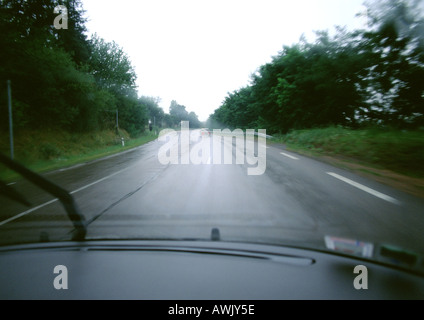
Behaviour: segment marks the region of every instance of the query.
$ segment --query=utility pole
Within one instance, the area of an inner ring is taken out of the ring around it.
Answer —
[[[116,109],[116,123],[117,133],[119,133],[119,129],[118,114],[118,109]]]
[[[7,79],[8,102],[9,120],[9,124],[10,142],[10,146],[11,158],[13,161],[14,157],[14,151],[13,132],[13,128],[12,111],[12,107],[11,88],[11,81]]]

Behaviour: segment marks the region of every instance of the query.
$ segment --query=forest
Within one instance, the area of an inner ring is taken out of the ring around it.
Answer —
[[[228,93],[222,104],[208,119],[208,126],[213,127],[246,128],[266,129],[268,134],[285,134],[293,130],[339,126],[353,129],[374,126],[414,130],[424,127],[424,10],[421,1],[413,0],[365,1],[367,26],[360,30],[347,31],[345,27],[336,27],[333,33],[326,30],[316,31],[316,40],[311,43],[303,37],[294,45],[286,46],[276,55],[272,57],[272,61],[261,66],[250,77],[249,85]]]
[[[367,26],[360,30],[347,31],[344,27],[338,27],[333,31],[324,30],[316,31],[316,40],[310,43],[303,37],[296,44],[283,46],[270,62],[258,67],[256,72],[252,74],[248,85],[228,93],[221,104],[208,119],[207,127],[265,129],[270,134],[285,134],[291,130],[335,126],[357,128],[373,125],[415,130],[424,126],[424,17],[421,0],[378,0],[365,2]],[[149,129],[149,123],[161,127],[177,127],[182,120],[189,121],[192,128],[203,126],[196,114],[173,100],[167,113],[159,107],[160,97],[140,96],[136,84],[137,76],[127,54],[117,43],[106,41],[96,34],[88,36],[82,0],[0,0],[0,102],[0,130],[8,131],[8,92],[6,83],[10,82],[13,101],[13,127],[26,129],[55,128],[72,132],[90,132],[107,129],[123,129],[134,137]],[[60,4],[67,8],[67,29],[58,29],[53,23],[59,14],[54,10]]]
[[[156,97],[139,96],[136,84],[137,76],[129,58],[124,49],[114,42],[107,42],[96,34],[88,36],[83,5],[80,0],[0,0],[0,102],[0,130],[7,132],[9,127],[8,116],[8,94],[7,83],[10,83],[13,113],[13,128],[18,131],[22,128],[36,130],[48,128],[75,133],[94,132],[108,129],[117,130],[122,129],[134,137],[139,135],[149,128],[149,123],[158,127],[175,127],[183,120],[190,121],[192,127],[200,127],[200,122],[194,112],[190,112],[183,106],[172,100],[169,114],[159,107],[160,98]],[[58,28],[54,23],[65,26],[58,11],[54,9],[59,6],[65,6],[67,15],[66,28]]]

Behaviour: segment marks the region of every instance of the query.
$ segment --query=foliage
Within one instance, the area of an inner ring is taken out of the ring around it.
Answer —
[[[99,87],[105,89],[109,90],[117,94],[127,95],[134,92],[135,88],[136,75],[129,58],[118,44],[114,42],[107,42],[96,34],[94,34],[90,41],[91,54],[88,60],[88,67],[89,71],[94,77]]]
[[[311,151],[315,153],[354,159],[360,162],[373,165],[396,172],[417,177],[424,177],[424,172],[422,164],[424,160],[424,150],[422,146],[424,143],[424,131],[413,130],[415,131],[401,130],[391,127],[382,128],[380,127],[370,127],[359,129],[352,129],[339,126],[311,129],[293,130],[277,139],[276,142],[284,142],[290,149]]]
[[[136,136],[144,131],[148,120],[148,109],[137,96],[135,71],[128,56],[115,42],[109,43],[95,35],[87,39],[81,0],[0,0],[0,48],[0,97],[1,101],[7,101],[6,82],[11,80],[12,96],[13,122],[14,128],[27,128],[32,129],[49,128],[64,129],[70,132],[77,132],[113,129],[124,129]],[[68,29],[55,29],[53,22],[57,14],[53,9],[58,5],[66,5],[68,16]],[[8,111],[6,102],[0,105],[0,126],[4,131],[8,126]],[[45,147],[46,158],[51,154],[51,148]]]
[[[290,130],[338,125],[353,127],[375,124],[395,126],[401,128],[417,128],[424,125],[424,45],[424,14],[419,9],[419,2],[414,0],[382,1],[367,3],[369,24],[368,29],[348,32],[343,28],[337,26],[335,35],[330,37],[327,31],[317,31],[315,43],[309,43],[302,37],[297,45],[286,46],[268,63],[259,67],[252,76],[250,85],[228,94],[223,103],[210,117],[209,123],[216,123],[233,128],[265,128],[270,133],[285,133]]]
[[[181,121],[189,121],[189,124],[190,128],[200,128],[202,123],[198,120],[198,116],[193,112],[189,112],[187,111],[185,106],[181,105],[179,105],[174,99],[172,102],[171,100],[170,111],[170,119],[169,119],[172,125],[172,126],[176,127],[181,125]]]

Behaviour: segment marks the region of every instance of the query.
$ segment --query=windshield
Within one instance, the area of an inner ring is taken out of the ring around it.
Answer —
[[[296,246],[302,248],[334,251],[374,259],[386,259],[416,268],[424,249],[424,81],[424,2],[414,0],[378,1],[347,0],[343,1],[196,1],[0,0],[0,150],[3,155],[0,174],[0,245],[78,240],[131,239],[207,240]]]

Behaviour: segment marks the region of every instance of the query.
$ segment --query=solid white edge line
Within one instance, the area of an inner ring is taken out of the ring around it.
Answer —
[[[72,194],[73,194],[83,190],[94,185],[103,181],[122,172],[127,170],[132,167],[132,166],[121,170],[95,181],[85,186],[79,188],[69,193]]]
[[[281,152],[280,154],[281,154],[287,157],[295,160],[299,160],[299,159],[295,157],[285,153]]]
[[[25,211],[18,214],[12,217],[0,222],[0,226],[4,225],[9,222],[10,222],[30,213],[50,204],[60,200],[57,198],[54,199],[37,206]],[[101,182],[126,170],[136,165],[134,165],[118,171],[105,177],[95,181],[89,184],[70,192],[70,194],[73,194],[83,190],[96,184]]]
[[[330,175],[353,186],[375,196],[384,200],[395,204],[400,205],[400,203],[398,200],[387,195],[370,188],[342,176],[332,172],[328,172],[326,173]]]
[[[59,200],[57,198],[32,208],[19,214],[12,217],[1,222],[0,221],[0,226],[1,226],[9,222],[19,218],[23,216],[41,208],[57,201]]]

